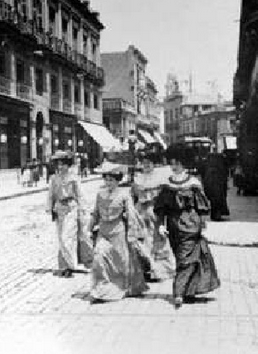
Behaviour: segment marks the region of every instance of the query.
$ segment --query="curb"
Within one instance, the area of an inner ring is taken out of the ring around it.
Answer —
[[[48,190],[48,186],[35,190],[29,190],[21,192],[18,192],[14,194],[5,196],[0,196],[0,201],[2,201],[12,199],[23,196],[28,195],[40,193]],[[96,177],[89,179],[83,180],[82,179],[81,184],[86,183],[93,181],[98,180],[102,178],[101,176],[96,176]]]

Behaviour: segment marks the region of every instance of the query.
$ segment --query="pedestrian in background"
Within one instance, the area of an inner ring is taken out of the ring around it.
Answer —
[[[206,165],[205,170],[203,181],[205,194],[208,198],[210,202],[211,208],[211,220],[216,221],[221,221],[223,216],[229,216],[230,214],[227,202],[228,176],[227,164],[225,159],[223,155],[219,153],[211,153],[208,157]]]
[[[57,165],[57,174],[53,175],[50,181],[48,199],[48,212],[53,214],[52,215],[53,220],[56,221],[59,248],[58,253],[58,266],[59,270],[54,274],[68,278],[72,276],[72,272],[78,268],[78,244],[81,230],[80,228],[80,224],[85,213],[82,201],[82,197],[78,180],[76,178],[69,170],[73,163],[73,157],[71,153],[67,153],[59,150],[52,158]]]
[[[176,260],[176,274],[174,280],[173,287],[174,303],[176,308],[180,307],[184,301],[193,300],[195,295],[203,294],[211,291],[219,287],[220,283],[215,266],[214,261],[206,240],[202,235],[202,227],[203,225],[202,216],[208,213],[209,209],[209,204],[203,191],[200,181],[195,177],[189,175],[183,167],[180,154],[174,156],[173,165],[173,173],[167,182],[162,188],[154,204],[154,211],[158,217],[159,227],[159,233],[163,236],[167,235]]]

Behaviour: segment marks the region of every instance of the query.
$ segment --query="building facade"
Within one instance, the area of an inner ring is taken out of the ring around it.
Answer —
[[[166,92],[164,100],[164,132],[166,135],[168,145],[177,143],[180,139],[180,125],[181,107],[183,98],[183,94],[179,89],[179,84],[176,76],[172,74],[168,74],[165,89]]]
[[[86,132],[81,132],[79,123],[84,121],[98,124],[102,124],[102,96],[101,89],[104,84],[104,72],[101,66],[100,49],[100,34],[104,27],[99,18],[99,14],[91,10],[87,1],[72,0],[0,0],[0,168],[10,168],[22,166],[28,159],[37,158],[44,162],[56,149],[62,149],[76,151],[86,151],[90,148],[94,149],[94,139]]]
[[[128,139],[131,131],[138,131],[139,137],[143,139],[145,143],[152,143],[157,141],[153,136],[154,131],[159,133],[159,119],[160,109],[159,102],[157,98],[157,90],[154,83],[146,74],[147,58],[135,47],[130,45],[126,51],[122,52],[102,53],[101,58],[102,63],[106,76],[105,84],[103,95],[103,120],[105,124],[112,133],[123,141]]]

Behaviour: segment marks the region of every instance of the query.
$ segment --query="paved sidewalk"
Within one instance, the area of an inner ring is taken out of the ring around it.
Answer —
[[[48,190],[48,185],[45,180],[42,178],[41,179],[37,184],[37,186],[27,187],[23,187],[18,181],[14,180],[8,180],[1,181],[0,190],[0,200],[4,200],[18,197],[37,193]],[[102,177],[98,174],[91,174],[81,179],[81,183],[85,183],[91,181],[100,179]]]

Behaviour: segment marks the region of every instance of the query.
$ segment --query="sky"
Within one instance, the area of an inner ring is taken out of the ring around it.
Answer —
[[[236,70],[237,61],[239,30],[240,6],[241,0],[91,0],[90,5],[93,10],[100,12],[100,19],[106,28],[101,32],[100,52],[125,51],[131,43],[136,46],[148,59],[147,74],[155,83],[159,91],[159,96],[163,96],[167,73],[172,72],[180,78],[185,78],[192,74],[194,88],[199,92],[203,91],[208,81],[215,81],[220,91],[225,98],[232,99],[233,76]]]

